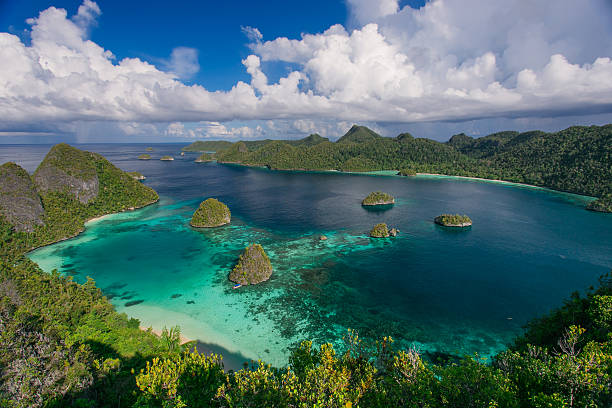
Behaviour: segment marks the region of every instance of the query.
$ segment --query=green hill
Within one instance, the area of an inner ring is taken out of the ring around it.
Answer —
[[[182,148],[183,151],[200,152],[215,152],[229,148],[232,144],[232,142],[220,140],[221,141],[197,141],[187,146]]]
[[[216,155],[220,162],[232,162],[278,169],[364,171],[409,169],[418,173],[429,173],[497,179],[552,188],[558,190],[598,197],[612,191],[612,125],[604,126],[574,127],[555,133],[536,131],[522,133],[512,132],[499,132],[476,140],[463,134],[453,136],[448,142],[444,143],[422,138],[415,138],[405,133],[393,139],[380,136],[366,128],[355,126],[336,143],[321,141],[313,146],[289,144],[283,141],[267,141],[258,145],[251,145],[241,142]]]
[[[346,143],[365,143],[377,140],[383,138],[379,134],[364,126],[353,125],[349,131],[335,142],[341,144]]]

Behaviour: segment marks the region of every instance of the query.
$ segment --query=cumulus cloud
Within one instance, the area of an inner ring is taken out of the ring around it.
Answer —
[[[86,0],[71,19],[65,10],[51,7],[30,21],[32,42],[28,45],[10,33],[0,33],[0,131],[14,131],[35,122],[57,127],[59,123],[113,121],[124,123],[171,123],[164,132],[167,136],[194,137],[254,137],[266,134],[266,126],[226,128],[225,121],[271,120],[278,124],[284,121],[286,131],[336,133],[334,129],[318,124],[363,122],[410,123],[433,121],[465,121],[483,118],[512,118],[610,112],[612,104],[612,42],[603,40],[612,37],[608,0],[577,0],[539,1],[431,0],[423,9],[399,8],[397,0],[348,0],[352,15],[360,24],[352,32],[337,24],[319,34],[304,34],[298,39],[278,38],[264,42],[260,31],[251,27],[242,28],[250,40],[253,53],[242,61],[251,78],[250,83],[238,82],[228,91],[211,92],[199,85],[187,85],[180,81],[199,72],[197,50],[184,47],[175,48],[168,63],[160,68],[134,57],[117,61],[112,52],[88,39],[88,31],[101,11],[95,2]],[[291,63],[298,68],[272,84],[264,70],[266,60]],[[126,134],[135,132],[133,125],[125,125]],[[179,126],[191,122],[197,125],[190,127]]]
[[[198,58],[198,52],[196,49],[187,47],[177,47],[172,50],[170,58],[167,64],[168,71],[174,74],[181,79],[188,79],[194,76],[200,69]]]

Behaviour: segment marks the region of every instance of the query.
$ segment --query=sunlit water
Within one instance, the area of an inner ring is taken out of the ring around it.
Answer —
[[[140,319],[143,325],[158,328],[180,324],[183,334],[253,359],[260,358],[277,365],[285,365],[289,349],[302,339],[340,344],[348,328],[356,329],[362,338],[370,341],[390,334],[402,347],[414,346],[427,353],[492,355],[505,347],[528,320],[557,306],[575,290],[583,290],[596,283],[598,276],[612,269],[612,215],[584,211],[585,198],[546,190],[474,181],[422,176],[410,178],[319,173],[280,172],[211,163],[194,163],[195,153],[179,156],[179,146],[158,145],[152,155],[174,154],[175,162],[136,161],[145,145],[89,145],[80,147],[100,152],[124,170],[138,170],[148,177],[145,183],[157,190],[162,198],[158,204],[133,212],[113,215],[88,224],[86,231],[77,238],[37,250],[29,256],[46,271],[57,269],[81,282],[90,275],[119,311]],[[227,276],[243,248],[254,241],[263,245],[275,268],[271,280],[260,285],[233,290]],[[215,229],[196,230],[187,225],[192,213],[202,200],[213,196],[226,203],[232,211],[232,225]],[[18,159],[31,172],[48,148],[16,146],[0,148],[1,160]],[[475,225],[460,232],[443,228],[431,222],[436,215],[448,212],[469,214]],[[383,211],[370,211],[359,204],[366,194],[377,189],[395,195],[397,204]],[[370,228],[380,221],[402,230],[397,238],[377,240],[366,237]],[[319,241],[321,233],[329,240]]]

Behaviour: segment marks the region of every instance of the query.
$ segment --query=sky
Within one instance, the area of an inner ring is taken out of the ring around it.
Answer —
[[[334,140],[355,124],[366,125],[387,137],[405,132],[442,141],[461,131],[476,137],[502,130],[558,130],[574,125],[612,123],[612,0],[406,0],[312,0],[306,3],[288,0],[246,1],[140,1],[0,0],[0,143],[113,142],[181,142],[199,140],[296,139],[315,133]]]

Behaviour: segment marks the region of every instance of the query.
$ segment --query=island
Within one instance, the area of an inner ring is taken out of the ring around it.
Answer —
[[[269,258],[260,244],[253,244],[245,248],[244,252],[241,254],[238,262],[229,275],[229,280],[240,285],[254,285],[268,280],[273,272],[273,269]]]
[[[142,154],[138,156],[138,159],[141,160],[150,160],[151,158],[152,157],[148,154]]]
[[[472,225],[472,221],[467,215],[451,214],[443,214],[434,218],[434,222],[439,225],[447,227],[456,227],[460,228],[464,227],[468,227]]]
[[[203,153],[194,161],[197,163],[210,162],[214,160],[212,155],[208,153]]]
[[[131,172],[127,172],[128,176],[129,175],[136,180],[141,181],[146,179],[146,177],[139,172],[135,171]]]
[[[365,206],[388,205],[395,203],[394,197],[386,193],[378,191],[379,192],[372,192],[362,201],[362,205]]]
[[[606,194],[600,198],[588,204],[586,208],[591,211],[601,212],[608,213],[612,213],[612,194]]]
[[[369,234],[370,237],[375,238],[385,238],[390,236],[390,233],[388,227],[386,223],[380,223],[375,225],[372,229]]]
[[[153,150],[153,148],[152,147],[148,147],[144,150],[148,152],[152,152]]]
[[[173,157],[168,155],[165,155],[160,158],[161,161],[173,161],[174,159]]]
[[[190,222],[190,226],[198,228],[212,228],[228,224],[231,220],[231,213],[227,205],[213,198],[209,198],[201,203],[198,209],[194,213]]]

